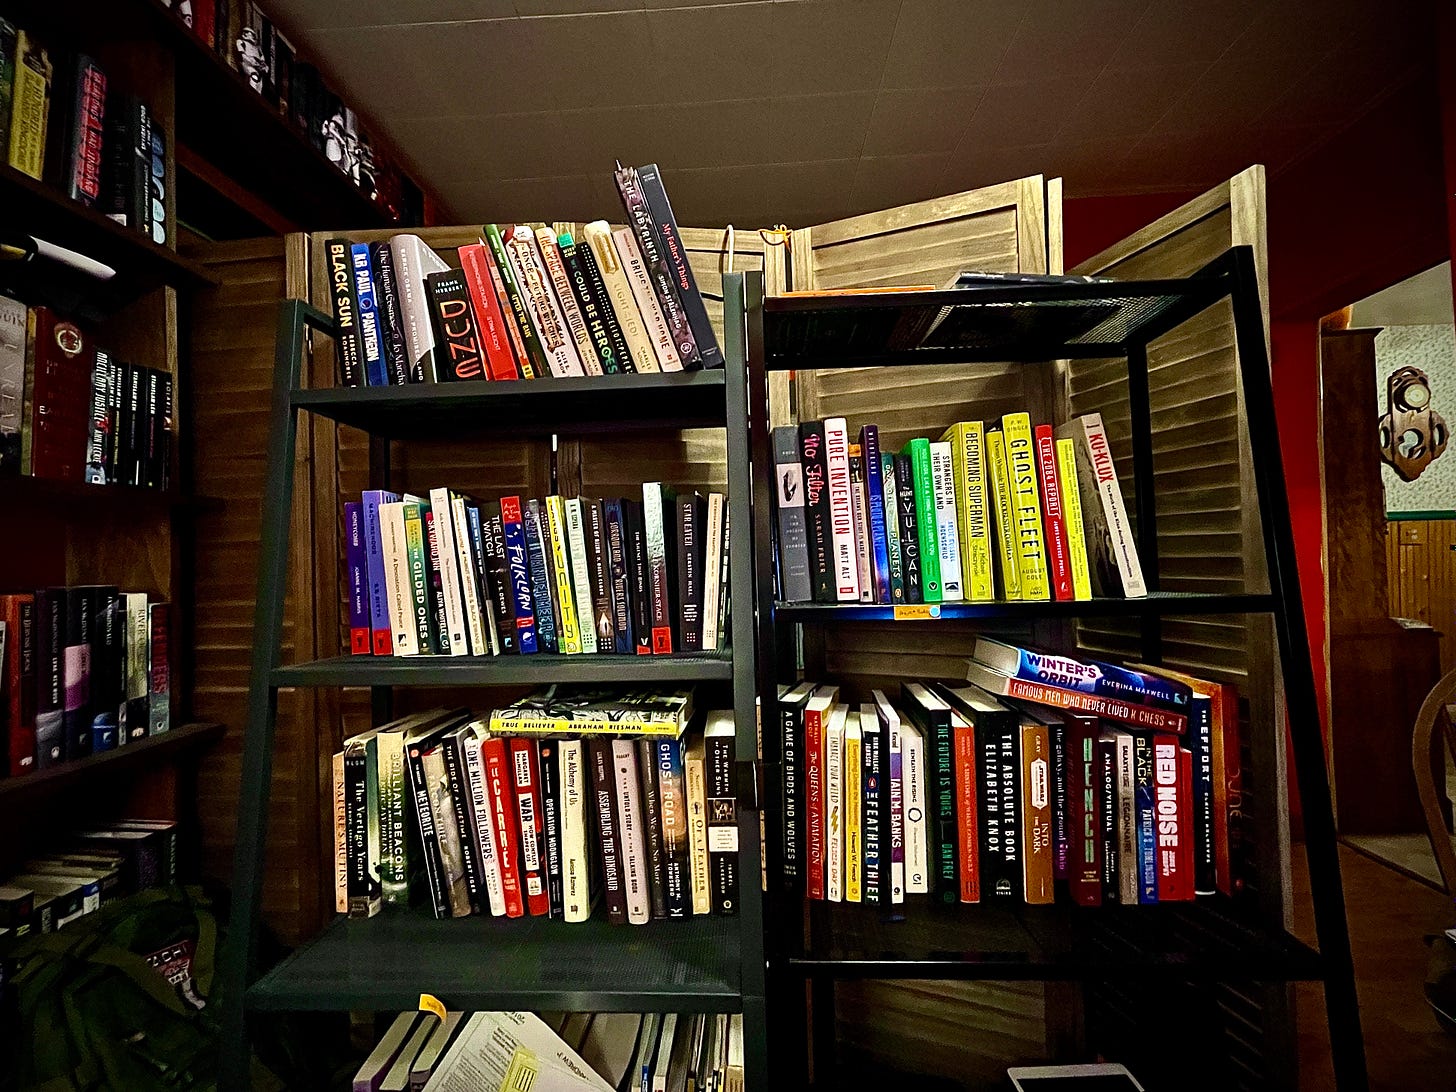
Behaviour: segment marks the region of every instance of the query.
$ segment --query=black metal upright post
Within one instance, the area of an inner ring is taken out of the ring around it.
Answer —
[[[1340,1092],[1364,1092],[1368,1081],[1328,777],[1284,475],[1253,252],[1241,246],[1226,255],[1253,470],[1258,496],[1288,715],[1288,724],[1303,812],[1306,851],[1317,939],[1323,963],[1327,1016],[1336,1084]]]

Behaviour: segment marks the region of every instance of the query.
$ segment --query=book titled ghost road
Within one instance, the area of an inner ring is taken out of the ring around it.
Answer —
[[[693,715],[693,692],[690,688],[677,690],[632,690],[619,687],[580,685],[550,685],[490,713],[490,732],[517,735],[549,735],[562,734],[678,737]]]

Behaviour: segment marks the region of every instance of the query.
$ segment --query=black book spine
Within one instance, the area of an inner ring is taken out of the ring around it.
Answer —
[[[91,600],[90,689],[87,711],[87,727],[93,752],[108,750],[116,745],[119,708],[119,680],[122,628],[117,615],[117,589],[113,586],[96,586],[88,589]]]
[[[62,188],[68,197],[89,207],[95,206],[101,194],[103,135],[107,77],[93,58],[79,53],[70,59],[68,75],[71,80],[67,101],[53,103],[51,116],[60,116],[64,110],[64,146],[62,159],[64,176]],[[57,79],[52,86],[58,89],[61,80]],[[53,131],[61,130],[63,126],[52,125]]]
[[[705,791],[708,816],[709,868],[711,909],[714,914],[734,915],[738,912],[739,888],[737,841],[737,800],[734,782],[734,739],[728,735],[705,737]]]
[[[621,371],[620,356],[597,297],[586,274],[582,253],[590,250],[573,242],[562,248],[562,259],[574,297],[580,310],[592,344],[604,374],[616,374]],[[621,331],[617,329],[617,339],[621,341]]]
[[[666,892],[666,858],[664,846],[661,807],[658,780],[656,776],[655,740],[641,737],[636,742],[642,797],[644,833],[647,852],[647,868],[652,919],[665,919],[668,915]]]
[[[955,762],[953,736],[949,709],[944,707],[927,707],[913,700],[906,691],[904,705],[924,733],[927,751],[926,762],[930,792],[929,808],[931,827],[933,893],[939,901],[951,904],[959,902],[959,877],[958,828],[954,779]]]
[[[612,583],[606,522],[602,500],[583,500],[582,505],[588,561],[589,581],[592,597],[592,622],[596,636],[598,653],[612,653],[616,651],[616,635],[615,610],[612,598]]]
[[[132,208],[133,225],[147,238],[152,238],[153,232],[151,189],[152,159],[151,155],[153,120],[148,106],[138,98],[133,102],[137,120],[136,143],[132,150],[132,189],[128,195]]]
[[[444,873],[437,830],[435,826],[428,784],[423,765],[423,748],[416,743],[406,749],[406,774],[415,817],[425,880],[434,916],[438,919],[451,918],[451,908],[444,885]]]
[[[542,808],[541,821],[544,837],[546,881],[550,918],[564,917],[564,882],[561,820],[563,795],[558,742],[553,739],[542,739],[539,744],[539,767]]]
[[[589,246],[578,244],[575,249],[597,310],[612,346],[615,367],[608,371],[604,360],[603,368],[608,374],[621,373],[636,373],[636,367],[619,324],[616,319],[604,281]]]
[[[484,881],[484,867],[480,857],[474,820],[474,809],[465,775],[463,757],[460,750],[463,741],[457,733],[451,732],[442,741],[442,755],[452,802],[459,829],[467,895],[472,914],[489,913]]]
[[[426,538],[427,582],[430,601],[430,639],[433,652],[442,655],[450,655],[450,630],[447,616],[436,523],[437,518],[446,519],[452,518],[447,510],[437,514],[430,505],[422,505],[422,513]]]
[[[627,536],[624,512],[625,500],[611,499],[603,502],[603,513],[606,524],[606,538],[611,601],[613,616],[614,648],[618,654],[632,654],[635,646],[627,550]]]
[[[107,105],[105,121],[103,188],[98,207],[109,218],[126,226],[134,226],[130,220],[131,210],[129,195],[133,182],[131,151],[136,139],[133,132],[134,116],[132,98],[119,94],[111,94]],[[8,126],[8,116],[3,123]]]
[[[62,762],[66,759],[64,645],[65,639],[66,603],[64,588],[38,589],[34,596],[36,632],[37,695],[35,720],[36,732],[36,768],[45,768]]]
[[[823,421],[808,421],[800,425],[800,451],[802,463],[809,565],[814,602],[834,602],[836,597],[831,563],[832,559],[831,532]]]
[[[336,326],[335,349],[338,364],[339,380],[345,387],[356,387],[363,385],[362,350],[358,327],[358,317],[355,282],[352,268],[351,245],[347,239],[334,238],[327,241],[325,251],[330,287],[332,311]]]
[[[617,816],[614,767],[610,740],[596,737],[589,740],[587,746],[591,775],[594,805],[602,863],[602,889],[609,922],[620,926],[627,923],[619,822]]]
[[[150,488],[160,488],[161,478],[162,421],[161,410],[161,373],[155,369],[147,368],[145,372],[146,378],[146,452],[144,485]]]
[[[807,699],[793,703],[779,701],[781,732],[782,821],[783,827],[782,870],[789,887],[801,886],[805,868],[803,758],[801,747],[804,707]]]
[[[110,357],[105,425],[103,439],[103,463],[105,479],[108,484],[115,484],[123,481],[120,462],[122,445],[122,412],[125,400],[124,388],[128,366]]]
[[[368,863],[367,753],[361,748],[345,748],[344,761],[346,836],[346,886],[349,917],[368,917],[370,900]]]
[[[886,863],[882,833],[882,797],[881,788],[883,775],[882,736],[878,729],[878,719],[868,721],[862,715],[862,784],[861,788],[863,865],[862,901],[868,904],[887,902],[883,877]]]
[[[1111,738],[1099,738],[1095,741],[1097,762],[1096,767],[1099,784],[1097,827],[1102,849],[1102,900],[1104,905],[1117,905],[1120,901],[1117,812],[1118,808],[1116,741]]]
[[[1002,857],[1006,877],[1012,888],[1012,898],[1021,898],[1024,894],[1024,856],[1022,843],[1021,784],[1021,734],[1018,714],[1011,712],[1004,717],[998,736],[998,771],[1000,782],[1002,828]]]
[[[64,718],[66,757],[71,760],[89,755],[92,750],[90,715],[90,648],[92,640],[92,624],[93,594],[91,588],[71,587],[65,589],[66,611],[63,672],[65,681]]]
[[[706,501],[698,493],[677,497],[677,616],[682,652],[703,651],[703,608],[704,586]]]
[[[635,652],[639,655],[652,654],[651,635],[651,609],[650,572],[642,503],[624,498],[622,505],[626,542],[627,570]]]
[[[647,204],[636,169],[619,167],[615,175],[629,226],[633,232],[656,299],[684,368],[692,371],[702,366],[693,332],[684,310],[674,277],[664,257],[662,240]]]
[[[922,603],[923,599],[917,513],[914,492],[913,463],[908,455],[895,454],[893,460],[901,544],[901,565],[905,590],[905,603]]]
[[[724,358],[698,288],[657,164],[649,164],[637,169],[637,175],[647,207],[662,242],[663,257],[670,270],[695,340],[702,368],[723,367]]]
[[[159,372],[158,403],[159,414],[158,421],[158,442],[159,446],[158,487],[165,490],[169,488],[172,482],[173,414],[174,381],[170,372]]]
[[[508,563],[505,551],[504,534],[499,501],[491,501],[482,508],[481,518],[486,583],[497,621],[499,640],[502,654],[518,652]]]
[[[468,287],[463,272],[458,268],[428,274],[425,278],[426,290],[430,295],[431,313],[437,340],[437,354],[439,358],[438,378],[443,381],[485,379],[486,371],[483,344],[469,297]]]
[[[106,442],[109,428],[108,417],[108,408],[116,370],[110,356],[102,350],[96,350],[92,370],[90,416],[86,454],[85,481],[94,484],[107,484],[113,482],[106,461]]]
[[[982,898],[1015,898],[1022,890],[1014,877],[1008,874],[1003,852],[1004,831],[1000,771],[1000,732],[992,716],[984,715],[977,719],[976,725],[979,859]]]
[[[403,320],[392,249],[387,242],[375,242],[370,247],[371,261],[375,275],[375,286],[387,372],[391,385],[402,385],[408,382],[408,352],[403,329]]]

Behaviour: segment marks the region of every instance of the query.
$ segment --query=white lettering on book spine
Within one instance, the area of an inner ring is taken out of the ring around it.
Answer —
[[[859,601],[858,562],[855,544],[853,509],[850,478],[847,424],[845,418],[831,418],[824,421],[826,470],[829,493],[833,564],[836,584],[836,596],[839,601]]]

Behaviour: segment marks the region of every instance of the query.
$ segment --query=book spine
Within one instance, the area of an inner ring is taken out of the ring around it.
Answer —
[[[584,248],[579,247],[568,232],[557,237],[562,263],[571,293],[582,321],[595,361],[594,368],[587,357],[583,355],[583,362],[589,374],[615,374],[621,371],[620,363],[621,357],[616,342],[621,337],[619,329],[614,339],[609,328],[599,300],[586,273],[583,258]]]
[[[739,892],[737,799],[734,783],[734,741],[731,735],[710,735],[705,738],[705,780],[710,886],[712,913],[732,916],[737,913]]]
[[[480,654],[499,655],[502,651],[500,630],[507,620],[500,619],[494,590],[491,586],[487,570],[487,525],[478,505],[473,502],[462,502],[471,553],[472,574],[481,606],[481,621],[485,643]]]
[[[1083,489],[1083,508],[1099,514],[1106,531],[1106,542],[1099,546],[1099,553],[1110,565],[1094,567],[1094,585],[1101,594],[1111,596],[1144,597],[1147,593],[1136,546],[1117,475],[1111,447],[1100,414],[1091,414],[1078,419],[1073,426],[1077,449],[1079,487]]]
[[[17,30],[13,22],[0,17],[0,154],[8,153],[13,102],[13,92],[15,81],[15,69],[17,61]]]
[[[851,493],[859,602],[874,603],[874,579],[871,555],[871,537],[868,519],[868,508],[864,464],[859,444],[850,444],[850,471]]]
[[[92,610],[94,604],[88,589],[71,587],[63,590],[66,606],[63,664],[65,694],[63,718],[67,759],[73,760],[90,754],[92,750],[92,736],[88,711],[91,689],[91,638],[94,621]]]
[[[865,903],[876,904],[889,902],[885,877],[888,872],[887,806],[888,800],[885,790],[886,764],[884,754],[884,734],[880,729],[874,705],[861,707],[862,748],[861,780],[863,867],[862,899]]]
[[[566,543],[569,552],[572,581],[572,594],[575,601],[581,649],[584,654],[594,654],[598,652],[583,512],[583,504],[578,496],[566,500],[564,504]]]
[[[377,771],[380,854],[380,880],[384,900],[387,904],[406,905],[409,898],[409,857],[407,849],[405,754],[403,732],[381,731],[376,738],[375,757]]]
[[[466,780],[470,799],[470,812],[474,825],[470,832],[480,860],[488,908],[491,915],[497,917],[505,916],[505,904],[500,861],[496,840],[484,759],[480,739],[468,734],[461,738]]]
[[[775,516],[778,551],[778,593],[785,602],[807,602],[813,598],[808,547],[803,473],[800,452],[799,430],[792,425],[775,427],[772,431],[776,486]]]
[[[632,295],[635,301],[659,368],[663,372],[683,371],[683,363],[673,342],[672,333],[656,297],[643,257],[630,228],[621,228],[610,233]]]
[[[836,601],[859,601],[857,552],[855,542],[847,425],[845,418],[831,418],[823,421],[825,479],[827,491],[829,530],[829,565],[833,596]]]
[[[619,167],[615,174],[618,190],[656,301],[660,308],[675,350],[684,367],[691,367],[699,362],[698,348],[675,282],[664,256],[663,242],[649,210],[637,170]]]
[[[521,654],[533,654],[539,651],[534,602],[529,566],[521,499],[515,496],[503,497],[500,502],[504,548],[515,628],[516,643]]]
[[[495,290],[490,268],[491,259],[484,244],[478,243],[460,247],[458,251],[472,306],[480,332],[487,365],[487,379],[505,381],[517,379],[520,375],[505,316]]]
[[[1073,439],[1064,437],[1055,440],[1056,462],[1066,526],[1066,534],[1074,600],[1079,601],[1090,600],[1092,593],[1085,525],[1076,467],[1075,445]]]
[[[930,890],[930,864],[928,843],[927,796],[925,741],[920,735],[907,730],[902,731],[902,752],[905,861],[905,890],[907,894],[928,894]]]
[[[106,440],[108,429],[108,406],[113,379],[114,368],[109,356],[104,351],[96,350],[92,366],[90,415],[88,421],[89,427],[86,451],[85,481],[92,484],[105,484],[110,480],[106,463]]]
[[[1194,890],[1198,895],[1213,894],[1217,889],[1217,833],[1215,823],[1213,781],[1213,708],[1217,697],[1198,691],[1190,701],[1188,734],[1185,739],[1190,757],[1191,781],[1182,787],[1191,795],[1192,825],[1184,832],[1193,849],[1194,869],[1193,876]]]
[[[363,528],[363,502],[346,502],[344,508],[349,621],[350,629],[350,650],[352,655],[370,655],[372,648],[367,582],[365,547]]]
[[[921,437],[910,441],[906,446],[905,452],[911,463],[919,557],[921,601],[927,603],[941,602],[943,598],[940,564],[940,550],[933,474],[929,442]]]
[[[358,329],[355,282],[352,267],[351,243],[346,239],[329,239],[326,244],[326,259],[328,264],[332,311],[336,327],[334,342],[340,381],[344,386],[357,387],[364,384],[361,341]]]
[[[0,667],[0,688],[6,703],[8,770],[11,777],[21,776],[35,770],[37,753],[36,720],[38,635],[35,597],[16,595],[4,600],[7,631]]]
[[[1137,900],[1138,904],[1154,904],[1158,902],[1158,875],[1156,801],[1152,738],[1143,732],[1133,736],[1133,752],[1136,800],[1136,874],[1138,879]]]
[[[583,501],[584,537],[587,551],[593,625],[598,652],[610,653],[616,651],[616,613],[613,601],[609,551],[604,503],[599,500]]]
[[[1117,773],[1117,868],[1119,900],[1123,905],[1137,905],[1139,901],[1140,879],[1138,817],[1138,796],[1135,740],[1131,733],[1119,732],[1115,734]]]
[[[806,852],[805,891],[808,898],[820,900],[825,899],[826,885],[825,873],[826,861],[824,722],[823,711],[812,704],[804,712],[804,744]]]
[[[526,914],[521,877],[521,843],[513,761],[507,740],[488,736],[480,744],[489,801],[497,860],[500,864],[502,895],[506,917],[522,917]]]
[[[837,602],[834,580],[833,546],[827,464],[825,422],[808,420],[800,425],[800,454],[804,491],[804,507],[807,529],[807,554],[814,602]]]
[[[1194,878],[1187,865],[1192,862],[1189,843],[1192,832],[1184,821],[1189,786],[1181,777],[1184,752],[1171,737],[1157,736],[1152,738],[1153,794],[1156,896],[1158,902],[1191,901],[1194,897]]]
[[[972,601],[989,601],[995,598],[993,574],[991,528],[989,520],[990,506],[987,484],[984,424],[979,421],[958,423],[945,433],[950,439],[963,581],[966,599]]]
[[[352,917],[369,917],[378,910],[378,904],[371,896],[368,873],[367,834],[368,814],[366,784],[366,756],[362,748],[351,744],[344,752],[348,914]]]
[[[544,528],[546,517],[538,500],[530,499],[522,506],[523,525],[535,618],[538,645],[541,651],[554,654],[559,650],[556,625],[556,609],[553,599],[553,583]]]
[[[1103,903],[1113,906],[1119,902],[1117,749],[1115,738],[1103,735],[1096,739],[1096,769],[1098,782],[1096,834],[1100,847],[1100,896]]]
[[[549,918],[564,918],[563,852],[561,818],[562,797],[559,758],[559,743],[555,740],[542,740],[539,745],[539,764],[541,811],[540,818],[544,848],[544,865]]]
[[[645,529],[650,593],[650,628],[652,654],[657,655],[670,655],[673,651],[673,634],[671,614],[671,597],[668,578],[667,545],[666,533],[671,517],[671,492],[658,483],[645,483],[643,487],[643,512]]]
[[[104,114],[108,79],[95,61],[85,55],[78,55],[74,61],[75,86],[71,104],[73,113],[66,156],[65,187],[67,196],[89,207],[95,206],[100,196],[103,153]]]
[[[977,737],[978,784],[980,789],[978,832],[983,895],[998,898],[1015,898],[1021,894],[1020,876],[1008,867],[1004,844],[1003,813],[1003,794],[1000,759],[1004,716],[998,715],[996,719],[986,718]]]
[[[386,376],[390,385],[402,385],[408,382],[409,372],[408,346],[405,337],[401,303],[392,247],[386,242],[377,242],[370,246],[370,259],[375,276],[375,290],[382,344],[385,352]]]
[[[486,655],[490,653],[486,628],[486,618],[477,577],[478,569],[475,558],[472,532],[464,498],[447,490],[448,504],[448,516],[454,548],[454,565],[461,601],[461,609],[468,646],[466,651],[474,655]]]
[[[332,768],[334,843],[334,873],[335,913],[347,914],[349,909],[348,888],[348,854],[347,793],[344,751],[333,754]]]
[[[1118,698],[1084,692],[989,672],[971,680],[998,694],[1077,713],[1093,715],[1126,724],[1138,729],[1171,732],[1182,735],[1187,729],[1187,716],[1155,707],[1125,701]]]
[[[455,545],[452,500],[449,489],[437,488],[430,491],[430,503],[427,521],[431,563],[431,584],[437,622],[437,651],[445,655],[468,655],[469,647],[461,571],[458,567],[458,555]]]
[[[566,269],[562,253],[555,233],[543,226],[535,230],[536,242],[557,301],[562,318],[574,344],[580,363],[586,375],[604,374],[596,348]]]
[[[401,235],[393,238],[390,243],[397,279],[407,355],[407,378],[409,382],[436,382],[437,367],[432,300],[425,279],[428,273],[439,271],[444,264],[417,236]]]
[[[925,602],[923,583],[923,562],[914,483],[914,472],[911,458],[903,453],[893,457],[901,551],[901,567],[904,586],[904,603],[912,604]]]
[[[429,274],[425,279],[426,289],[430,296],[436,343],[438,379],[454,381],[484,379],[486,374],[483,344],[478,325],[469,300],[469,292],[464,275],[460,270],[450,269]]]
[[[903,904],[905,891],[905,805],[903,748],[902,733],[897,719],[881,720],[881,731],[884,737],[885,780],[885,820],[887,824],[886,849],[888,892],[883,901],[892,904]]]
[[[635,744],[632,739],[614,739],[611,744],[612,765],[621,845],[623,890],[628,924],[646,924],[652,917],[643,806]]]
[[[905,602],[905,593],[898,496],[893,453],[881,453],[881,484],[882,494],[881,505],[885,513],[886,546],[890,585],[890,604],[897,605]]]
[[[1052,841],[1050,749],[1050,738],[1047,726],[1039,722],[1022,725],[1020,742],[1020,814],[1022,830],[1022,857],[1024,865],[1024,899],[1028,905],[1044,905],[1053,903],[1054,855]]]
[[[1004,434],[999,428],[987,431],[986,439],[991,505],[994,520],[997,567],[999,573],[1002,598],[1008,601],[1022,599],[1021,572],[1016,543],[1015,520]]]
[[[544,832],[541,819],[540,780],[536,741],[525,738],[513,737],[508,742],[510,750],[521,842],[521,882],[530,916],[546,916],[549,912],[549,899],[546,888]]]
[[[562,792],[561,821],[563,892],[563,919],[570,924],[585,921],[590,917],[594,894],[587,830],[587,804],[589,792],[586,744],[579,740],[563,739],[558,744],[559,779]]]
[[[953,726],[954,806],[957,827],[959,902],[964,903],[979,903],[981,895],[981,870],[980,866],[978,749],[975,726],[969,723],[959,723]]]
[[[561,378],[584,375],[585,373],[551,287],[550,280],[532,230],[527,225],[514,225],[503,237],[506,254],[512,265],[531,323],[534,327],[550,374]]]
[[[700,363],[703,368],[723,367],[724,359],[700,293],[656,163],[637,169],[637,178],[649,212],[662,242],[662,255],[667,265],[693,334]]]
[[[520,358],[523,377],[529,379],[551,375],[543,347],[529,316],[528,306],[508,255],[500,228],[494,224],[485,224],[484,228],[486,240],[503,289],[502,302],[508,305],[525,355]]]
[[[602,887],[609,923],[616,925],[627,924],[626,898],[623,879],[623,866],[612,750],[612,741],[595,737],[586,743],[590,764],[595,817],[602,862]]]
[[[1221,893],[1232,896],[1241,885],[1233,871],[1241,841],[1242,791],[1242,774],[1239,742],[1240,728],[1237,692],[1233,686],[1225,684],[1217,687],[1215,692],[1214,721],[1211,752],[1213,765],[1212,774],[1216,888]]]
[[[842,783],[844,829],[843,877],[842,894],[845,902],[861,902],[863,897],[863,830],[862,826],[863,732],[846,730],[842,755],[843,768]]]
[[[843,902],[844,860],[844,788],[843,773],[844,723],[837,715],[824,730],[823,792],[824,806],[824,898],[831,902]]]
[[[469,746],[469,741],[454,733],[442,742],[441,748],[448,788],[457,821],[466,892],[472,914],[484,914],[488,908],[483,867],[478,846],[474,837],[475,825],[461,745]]]
[[[1023,809],[1023,781],[1021,762],[1022,741],[1020,726],[1015,715],[1006,717],[1006,723],[998,738],[997,769],[1001,784],[1001,820],[1003,873],[1010,886],[1012,898],[1025,891],[1026,861],[1023,842],[1023,829],[1026,819]]]
[[[628,579],[635,649],[636,655],[652,655],[651,571],[643,502],[623,499],[623,509],[628,569]]]
[[[423,507],[420,503],[406,501],[403,505],[404,536],[406,579],[407,626],[412,626],[414,643],[419,655],[429,655],[435,648],[431,620],[433,615],[429,577],[429,568]]]
[[[892,603],[889,533],[884,485],[884,463],[880,446],[877,425],[866,425],[862,428],[860,441],[865,477],[869,547],[873,577],[873,602],[887,604]]]
[[[710,913],[712,908],[709,874],[710,870],[707,829],[706,777],[703,742],[700,736],[687,750],[684,760],[684,778],[687,801],[689,867],[692,913],[696,916]]]
[[[938,555],[940,569],[942,601],[961,601],[966,598],[961,562],[961,551],[957,521],[956,481],[951,454],[951,444],[943,440],[929,443]]]
[[[602,332],[592,331],[605,374],[632,373],[637,371],[625,334],[616,316],[611,295],[603,278],[590,242],[584,240],[573,243],[575,259],[580,266],[583,282],[574,282],[577,288],[582,291],[582,302],[585,309],[588,292],[600,320]],[[604,333],[610,346],[610,355],[603,355],[600,333]]]
[[[1185,727],[1193,692],[1187,684],[1146,671],[1014,646],[981,638],[976,645],[976,659],[997,663],[998,670],[1024,680],[1041,682],[1064,689],[1101,695],[1156,707],[1177,713]]]
[[[656,776],[656,741],[646,738],[634,740],[637,748],[637,766],[640,773],[643,830],[646,850],[646,869],[652,919],[664,919],[668,916],[666,886],[666,860],[658,782]]]
[[[136,740],[146,737],[149,727],[149,663],[150,619],[146,593],[127,593],[127,705],[126,720],[128,738]]]
[[[933,892],[940,902],[955,903],[960,896],[957,806],[955,774],[956,766],[954,731],[948,715],[941,713],[928,724],[926,742],[930,752],[928,759],[930,777],[929,782],[933,796],[931,803],[933,821],[931,826],[933,861]]]
[[[13,168],[39,181],[43,174],[47,128],[51,91],[52,69],[48,51],[37,44],[27,31],[22,29],[17,32],[16,58],[10,129],[9,162]]]
[[[1051,839],[1054,879],[1059,881],[1068,879],[1071,859],[1072,823],[1072,763],[1069,751],[1070,742],[1067,719],[1057,719],[1048,726],[1050,745],[1050,789]]]
[[[680,637],[680,652],[700,652],[703,647],[703,568],[704,564],[703,525],[700,495],[694,494],[676,497],[676,511],[677,585],[678,629]]]
[[[482,515],[481,523],[485,582],[493,605],[499,648],[503,655],[518,652],[517,634],[500,502],[490,502]]]
[[[1070,601],[1074,596],[1070,546],[1060,484],[1058,478],[1057,455],[1052,429],[1049,425],[1037,425],[1034,431],[1036,466],[1040,490],[1046,545],[1046,560],[1051,597],[1059,601]]]
[[[688,820],[682,745],[681,739],[661,739],[653,742],[661,824],[664,865],[664,888],[667,916],[674,919],[688,918],[692,911]]]
[[[492,250],[487,246],[488,253],[485,259],[491,287],[500,309],[505,330],[520,378],[527,379],[543,378],[547,373],[538,369],[522,332],[522,317],[516,310],[505,279],[505,273],[510,271],[508,265],[503,269]]]
[[[706,522],[702,532],[703,548],[703,574],[702,613],[703,619],[702,650],[715,651],[724,646],[726,636],[720,623],[720,608],[727,593],[726,580],[726,566],[719,563],[726,558],[726,510],[724,494],[713,492],[708,495],[706,505]]]
[[[371,630],[371,647],[374,655],[389,655],[393,654],[392,625],[390,618],[383,537],[381,505],[399,500],[398,495],[382,491],[366,491],[363,495],[363,523],[369,594],[369,614]]]
[[[445,889],[439,839],[434,820],[428,782],[425,772],[421,747],[411,745],[407,748],[406,761],[409,788],[424,868],[425,886],[430,898],[433,916],[438,919],[451,917],[451,910]],[[351,863],[351,917],[353,904]],[[346,751],[346,768],[348,760]]]
[[[560,627],[558,638],[559,650],[562,654],[578,654],[583,651],[574,598],[565,524],[565,506],[561,497],[552,495],[546,499],[547,524],[555,582],[556,602],[559,612],[558,620]]]
[[[603,500],[603,517],[605,521],[610,600],[613,614],[613,647],[616,654],[633,655],[636,647],[627,552],[627,536],[622,499]]]
[[[376,300],[373,274],[370,264],[370,245],[363,243],[352,243],[351,249],[352,274],[354,278],[359,337],[366,383],[370,386],[390,385],[380,333],[379,314]]]
[[[636,302],[624,263],[618,253],[610,228],[601,220],[584,225],[583,234],[603,286],[611,310],[621,331],[636,371],[640,373],[655,373],[661,371],[656,352]]]

